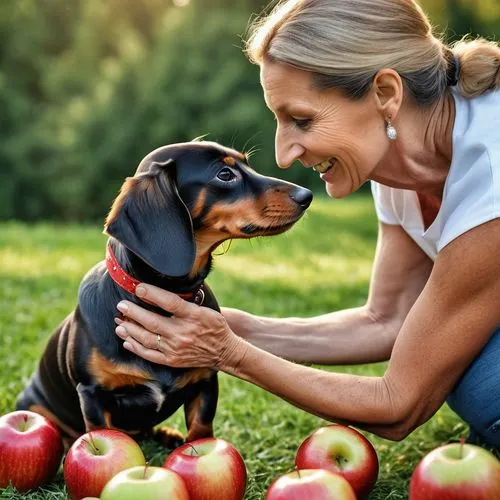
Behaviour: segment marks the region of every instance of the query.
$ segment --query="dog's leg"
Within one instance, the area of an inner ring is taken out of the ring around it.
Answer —
[[[84,419],[86,432],[96,429],[107,428],[111,427],[109,420],[109,416],[104,412],[100,405],[95,385],[84,385],[80,382],[77,386],[77,390],[79,397],[82,414]]]
[[[213,437],[213,421],[216,411],[218,396],[218,384],[217,373],[214,372],[213,376],[206,380],[199,382],[200,392],[196,394],[191,400],[185,403],[185,415],[186,425],[188,432],[186,438],[186,442],[190,442],[200,438]]]
[[[163,426],[158,428],[154,429],[151,436],[146,436],[151,438],[159,443],[164,447],[170,450],[177,448],[183,444],[184,444],[184,438],[181,432],[175,429],[165,426]]]

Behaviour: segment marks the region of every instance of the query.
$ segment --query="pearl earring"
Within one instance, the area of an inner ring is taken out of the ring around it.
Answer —
[[[396,128],[392,125],[391,119],[390,115],[387,119],[386,133],[388,138],[393,141],[394,139],[395,141],[398,135]]]

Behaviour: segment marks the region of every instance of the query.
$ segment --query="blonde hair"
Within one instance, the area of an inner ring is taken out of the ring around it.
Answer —
[[[300,69],[312,72],[314,82],[319,89],[340,88],[351,98],[361,98],[369,89],[376,73],[383,68],[392,68],[400,75],[409,93],[418,104],[430,104],[440,98],[450,84],[457,84],[458,92],[467,97],[472,97],[500,87],[500,48],[497,43],[479,39],[468,41],[464,40],[449,48],[439,37],[434,35],[431,24],[418,4],[413,0],[280,0],[270,13],[253,22],[250,28],[246,46],[246,54],[252,62],[260,65],[264,59],[287,64]]]

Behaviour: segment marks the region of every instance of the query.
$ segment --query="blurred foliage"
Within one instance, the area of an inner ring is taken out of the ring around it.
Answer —
[[[242,52],[243,39],[251,14],[260,12],[267,2],[255,0],[45,0],[1,0],[0,9],[0,219],[14,218],[28,220],[53,218],[79,221],[102,219],[125,176],[132,174],[143,156],[160,145],[189,140],[202,135],[242,150],[257,149],[252,162],[258,170],[269,175],[278,175],[315,189],[321,187],[317,177],[300,168],[279,172],[274,163],[274,122],[263,101],[259,81],[258,68],[248,63]],[[428,0],[421,3],[438,27],[455,39],[470,31],[491,37],[500,30],[500,0]]]

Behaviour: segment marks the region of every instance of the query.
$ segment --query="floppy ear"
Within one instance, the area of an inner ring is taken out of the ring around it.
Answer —
[[[153,162],[148,171],[126,179],[116,199],[106,220],[104,232],[118,240],[158,272],[171,277],[179,277],[187,275],[191,270],[195,256],[195,243],[192,222],[188,209],[179,196],[175,180],[175,164],[172,159],[162,163]]]

